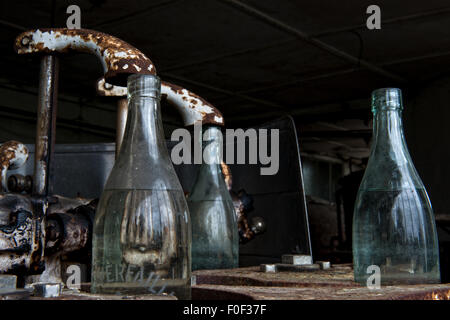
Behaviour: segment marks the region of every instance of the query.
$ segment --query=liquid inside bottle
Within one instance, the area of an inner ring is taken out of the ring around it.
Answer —
[[[356,199],[353,222],[353,256],[355,281],[365,285],[373,273],[368,267],[372,266],[380,267],[380,285],[436,283],[440,283],[440,275],[437,232],[431,204],[424,186],[414,167],[405,143],[401,118],[402,103],[400,89],[380,89],[373,92],[372,99],[374,118],[374,135],[370,158]]]
[[[191,295],[190,283],[191,279],[191,234],[189,216],[185,197],[169,157],[163,134],[159,106],[160,81],[157,77],[146,75],[133,75],[128,78],[129,110],[124,138],[117,158],[100,199],[95,218],[93,234],[93,262],[91,291],[95,293],[124,294],[163,294],[174,295],[179,299],[190,299]]]
[[[238,267],[239,242],[238,229],[233,203],[230,195],[225,183],[220,164],[221,160],[220,154],[222,145],[221,138],[222,136],[219,127],[212,126],[207,128],[204,134],[204,145],[203,152],[204,162],[200,167],[199,172],[188,199],[189,210],[191,215],[192,233],[192,270],[207,269],[219,269],[234,268]]]

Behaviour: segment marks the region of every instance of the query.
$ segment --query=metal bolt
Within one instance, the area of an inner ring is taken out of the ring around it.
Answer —
[[[276,273],[277,271],[277,269],[275,264],[261,264],[260,266],[260,270],[261,272],[272,273]]]
[[[104,82],[103,86],[105,90],[112,90],[114,86],[106,82]]]
[[[283,264],[300,265],[309,265],[313,264],[312,257],[313,256],[307,255],[296,255],[288,254],[282,256],[282,262]]]
[[[323,270],[327,269],[330,269],[331,265],[332,264],[328,261],[316,261],[316,265],[317,264],[321,267],[319,268]]]
[[[58,297],[61,293],[62,289],[62,287],[61,283],[34,283],[30,285],[32,286],[34,290],[34,295],[36,296],[48,298],[54,297]]]
[[[30,38],[26,36],[24,38],[23,36],[22,42],[21,40],[22,45],[27,46],[30,42]]]

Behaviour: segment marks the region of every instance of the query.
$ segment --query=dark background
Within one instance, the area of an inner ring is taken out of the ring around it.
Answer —
[[[450,4],[446,0],[378,1],[355,0],[345,1],[322,0],[316,1],[281,0],[277,1],[162,0],[0,1],[0,142],[14,139],[26,143],[34,143],[35,117],[39,71],[39,58],[16,55],[12,48],[14,38],[22,31],[42,27],[66,27],[66,8],[73,3],[81,7],[81,27],[101,31],[125,40],[145,53],[155,63],[158,74],[162,79],[181,85],[204,97],[224,113],[227,127],[247,127],[257,125],[287,114],[295,118],[304,168],[305,186],[310,208],[309,213],[312,226],[321,226],[312,241],[332,248],[341,227],[336,217],[335,191],[342,187],[338,180],[348,174],[362,169],[369,152],[371,136],[370,94],[375,88],[398,87],[403,90],[405,107],[404,116],[406,138],[415,165],[429,193],[440,229],[440,241],[448,241],[449,204],[448,183],[450,177],[449,126],[450,107]],[[115,133],[115,98],[96,97],[95,82],[102,74],[100,63],[93,55],[62,56],[60,73],[58,117],[56,143],[71,143],[113,142]],[[366,28],[367,7],[373,3],[381,8],[381,30],[370,30]],[[166,131],[182,125],[178,117],[163,109]]]

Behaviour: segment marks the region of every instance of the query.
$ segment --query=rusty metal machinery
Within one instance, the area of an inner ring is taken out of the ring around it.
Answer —
[[[105,77],[109,83],[124,84],[128,75],[136,73],[145,74],[155,74],[156,70],[152,62],[141,52],[123,41],[112,36],[91,30],[47,29],[39,29],[24,32],[17,37],[14,46],[17,54],[38,54],[42,55],[40,77],[35,149],[34,174],[32,178],[28,176],[14,175],[6,182],[6,173],[9,168],[14,168],[24,164],[29,153],[23,144],[13,141],[5,143],[0,147],[1,183],[3,192],[0,196],[0,272],[21,275],[20,284],[39,282],[61,282],[61,256],[80,251],[90,247],[93,217],[95,212],[95,201],[84,199],[68,199],[52,194],[50,181],[55,137],[55,127],[57,108],[58,75],[59,63],[58,55],[68,52],[87,52],[96,55],[101,61]]]
[[[16,38],[14,48],[18,54],[41,54],[41,64],[34,163],[34,173],[32,177],[18,174],[12,175],[6,181],[6,173],[9,168],[13,169],[25,164],[29,153],[24,145],[16,141],[7,142],[0,146],[1,182],[3,192],[0,197],[0,273],[16,274],[21,277],[18,283],[22,285],[36,283],[58,283],[62,281],[61,265],[63,256],[74,255],[77,262],[90,264],[90,254],[93,219],[97,202],[90,199],[70,199],[53,194],[50,182],[54,150],[58,87],[59,55],[70,52],[86,52],[96,55],[102,63],[104,76],[97,84],[97,90],[100,95],[118,97],[117,128],[117,141],[116,150],[120,148],[127,112],[126,88],[120,86],[125,85],[127,76],[134,73],[147,74],[156,74],[155,66],[143,53],[125,42],[112,36],[91,30],[73,30],[56,28],[26,31]],[[162,98],[175,108],[182,118],[185,126],[190,126],[198,123],[224,126],[223,115],[212,105],[204,99],[188,90],[173,84],[162,82]],[[241,217],[240,224],[248,228],[241,233],[247,235],[247,242],[251,237],[251,231],[248,223],[242,224],[244,216],[240,210]]]

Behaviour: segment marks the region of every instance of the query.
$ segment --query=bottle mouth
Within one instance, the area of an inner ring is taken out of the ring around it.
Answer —
[[[153,98],[160,99],[161,93],[161,81],[159,77],[154,75],[144,74],[134,74],[129,76],[127,80],[127,84],[128,98],[135,97],[149,97]]]
[[[380,111],[385,110],[403,110],[402,97],[402,91],[398,88],[380,88],[382,89],[377,89],[372,92],[372,112]]]

